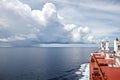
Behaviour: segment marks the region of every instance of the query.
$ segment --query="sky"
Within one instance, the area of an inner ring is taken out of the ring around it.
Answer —
[[[120,38],[120,10],[120,1],[118,0],[0,0],[0,47],[9,46],[34,46],[40,44],[54,44],[52,43],[61,44],[71,44],[75,43],[80,44],[93,44],[98,43],[101,41],[110,40],[110,42],[114,42],[113,41],[116,37]]]

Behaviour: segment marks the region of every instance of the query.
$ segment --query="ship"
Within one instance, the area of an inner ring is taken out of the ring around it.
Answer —
[[[110,46],[110,44],[108,40],[107,41],[103,41],[101,42],[101,46],[99,50],[90,54],[90,80],[120,80],[120,40],[117,38],[116,38],[113,43],[114,44],[113,46],[114,50],[111,50],[109,46]]]

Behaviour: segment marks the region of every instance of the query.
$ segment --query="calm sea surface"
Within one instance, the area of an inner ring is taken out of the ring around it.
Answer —
[[[97,48],[91,47],[93,48],[89,48],[83,47],[82,48],[78,47],[79,48],[0,48],[0,80],[77,80],[80,78],[75,73],[77,69],[78,69],[81,64],[89,62],[89,56],[91,52],[97,51]]]

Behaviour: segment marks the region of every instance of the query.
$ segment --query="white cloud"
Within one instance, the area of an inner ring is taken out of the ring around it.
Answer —
[[[36,20],[41,24],[45,25],[45,27],[47,23],[51,20],[57,20],[57,14],[56,7],[51,3],[46,3],[43,7],[41,11],[39,10],[32,10],[32,17]]]
[[[83,38],[89,33],[90,33],[90,29],[87,27],[79,27],[74,24],[63,24],[61,21],[61,19],[63,19],[58,13],[55,5],[51,3],[46,3],[41,10],[32,10],[30,6],[21,2],[18,0],[12,0],[6,1],[8,0],[3,0],[1,1],[0,12],[0,23],[1,27],[0,28],[0,42],[8,42],[12,45],[31,45],[36,43],[51,42],[82,42]],[[6,24],[7,22],[7,26]],[[4,27],[5,26],[7,27]]]
[[[71,32],[72,36],[72,39],[74,42],[78,42],[82,41],[82,40],[86,35],[90,33],[90,31],[88,27],[78,27],[74,28]]]
[[[76,26],[75,24],[66,24],[64,28],[65,30],[69,31],[73,30]]]
[[[94,40],[94,36],[88,36],[87,40],[88,38],[88,42],[92,43],[96,43],[95,38]]]

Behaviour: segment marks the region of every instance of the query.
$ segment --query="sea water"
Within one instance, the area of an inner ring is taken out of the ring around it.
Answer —
[[[96,51],[97,49],[98,48],[92,47],[68,47],[70,48],[64,47],[56,47],[58,48],[53,47],[49,48],[50,47],[42,47],[40,48],[0,48],[0,80],[89,80],[89,64],[84,64],[89,62],[89,57],[90,53]]]

